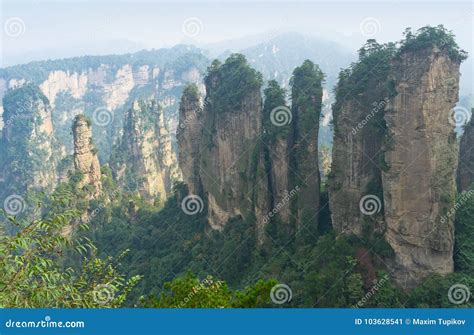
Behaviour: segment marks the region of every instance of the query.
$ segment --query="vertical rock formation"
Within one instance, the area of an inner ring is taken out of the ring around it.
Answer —
[[[460,144],[459,155],[459,163],[457,175],[457,180],[458,192],[465,191],[473,187],[474,179],[474,117],[471,116],[470,122],[465,125],[464,132],[461,138]],[[474,114],[474,110],[473,108],[470,115]]]
[[[207,197],[209,222],[210,226],[214,229],[222,230],[226,222],[231,218],[237,216],[249,217],[253,211],[254,186],[257,182],[256,173],[258,165],[264,163],[259,161],[262,130],[262,100],[260,90],[262,83],[261,75],[249,66],[242,55],[231,55],[222,66],[217,62],[213,63],[206,78],[206,96],[201,143],[201,154],[200,173],[203,189]]]
[[[457,144],[453,125],[448,121],[458,98],[459,78],[459,68],[462,56],[453,44],[452,37],[434,28],[428,28],[415,36],[408,34],[392,65],[391,77],[396,93],[386,109],[385,118],[388,129],[384,158],[388,168],[382,173],[387,231],[385,237],[395,252],[394,264],[391,269],[396,281],[406,288],[411,288],[431,273],[445,274],[453,271],[454,224],[452,217],[443,218],[454,204],[455,194],[455,173],[457,165]]]
[[[92,138],[91,121],[81,114],[75,117],[72,128],[74,143],[74,164],[76,171],[82,172],[82,178],[78,186],[81,188],[85,187],[91,198],[97,198],[100,194],[102,189],[100,165],[97,154],[97,150],[94,146]]]
[[[184,177],[191,193],[199,194],[207,199],[209,224],[213,229],[222,230],[230,218],[239,217],[255,223],[257,240],[261,244],[265,239],[266,224],[285,223],[289,234],[295,223],[317,226],[319,202],[318,138],[319,118],[321,110],[323,73],[309,60],[295,70],[292,82],[293,112],[286,106],[285,92],[276,81],[270,81],[265,91],[265,105],[262,106],[261,88],[262,82],[261,74],[252,69],[242,55],[233,54],[222,64],[215,60],[209,69],[206,79],[206,96],[202,116],[193,117],[200,108],[199,95],[195,86],[185,90],[181,103],[180,118],[180,131],[177,136],[180,153],[180,162]],[[291,215],[291,205],[298,206],[297,215]],[[295,166],[290,167],[290,159]]]
[[[172,149],[169,131],[165,125],[163,113],[155,100],[135,101],[126,114],[122,139],[115,149],[111,159],[111,166],[118,184],[125,190],[131,192],[137,192],[146,199],[152,199],[158,197],[162,200],[166,199],[170,194],[173,180],[179,178],[176,156]]]
[[[320,190],[320,179],[318,159],[318,143],[319,121],[322,105],[322,83],[324,80],[324,75],[317,65],[307,60],[300,66],[295,69],[291,80],[292,92],[292,105],[293,141],[291,151],[290,163],[292,167],[291,183],[292,188],[298,186],[300,190],[295,199],[296,209],[296,223],[297,227],[305,226],[311,229],[316,229],[318,222],[318,217]]]
[[[189,193],[197,195],[202,193],[199,171],[200,167],[200,143],[202,127],[202,101],[200,93],[197,86],[193,84],[185,88],[180,104],[179,111],[179,123],[176,136],[179,148],[178,153],[178,160],[185,184],[188,186]]]
[[[288,224],[290,217],[290,205],[284,201],[290,191],[289,178],[289,138],[292,128],[291,110],[286,106],[285,96],[286,94],[285,90],[280,87],[276,81],[273,80],[268,83],[268,87],[265,90],[264,117],[263,121],[265,133],[264,138],[266,153],[266,162],[269,180],[268,183],[271,196],[271,208],[278,204],[282,204],[277,214],[281,221]]]
[[[372,229],[380,230],[383,222],[383,215],[382,206],[383,198],[381,172],[383,153],[381,149],[385,134],[384,109],[390,97],[386,84],[390,69],[390,61],[396,48],[392,44],[380,45],[370,39],[367,44],[359,51],[359,61],[346,70],[341,71],[336,89],[336,101],[333,107],[334,140],[333,145],[333,159],[330,177],[329,194],[332,224],[337,231],[347,234],[354,234],[361,237],[366,223]],[[360,210],[369,204],[362,199],[374,200],[373,204],[377,207],[372,215],[368,215]]]
[[[56,183],[56,168],[55,141],[51,119],[51,110],[48,100],[35,85],[28,84],[19,88],[8,91],[3,100],[4,110],[3,116],[4,126],[0,147],[2,151],[0,155],[0,168],[4,175],[5,187],[0,187],[7,192],[15,192],[23,194],[29,187],[46,191],[51,191]]]

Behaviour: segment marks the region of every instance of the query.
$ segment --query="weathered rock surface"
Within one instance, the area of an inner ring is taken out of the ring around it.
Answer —
[[[462,135],[460,143],[459,156],[459,162],[457,176],[457,181],[458,191],[461,192],[472,188],[474,181],[474,117],[471,116],[471,118],[469,123],[465,126],[463,135]],[[474,113],[474,108],[471,112],[471,115]]]
[[[297,195],[295,200],[296,206],[296,224],[298,230],[303,226],[310,229],[316,229],[318,224],[318,218],[320,194],[320,179],[318,155],[318,144],[319,122],[322,106],[322,94],[323,96],[322,84],[324,76],[319,67],[307,59],[301,66],[294,70],[292,80],[292,119],[293,128],[291,153],[290,162],[292,169],[291,184],[292,188],[297,186],[300,190]]]
[[[88,192],[91,198],[97,198],[100,194],[102,189],[100,164],[97,154],[97,150],[94,145],[92,138],[91,121],[83,115],[78,115],[74,120],[72,129],[74,141],[74,164],[76,171],[80,171],[83,176],[78,186],[81,188],[88,186]]]
[[[176,134],[178,145],[178,158],[179,166],[182,172],[184,182],[188,187],[189,193],[196,195],[201,194],[202,190],[199,171],[200,167],[200,144],[202,128],[202,116],[203,102],[199,91],[197,85],[192,85],[185,88],[180,104],[179,111],[179,123]]]
[[[0,165],[3,172],[3,179],[6,183],[3,190],[12,189],[22,194],[29,188],[40,189],[44,191],[51,191],[57,183],[56,177],[57,154],[51,118],[51,110],[48,99],[44,96],[36,86],[29,84],[9,91],[2,101],[5,108],[3,119],[5,126],[2,133]]]
[[[180,177],[177,168],[177,162],[175,154],[172,149],[170,135],[164,121],[163,112],[155,100],[144,101],[140,100],[135,102],[126,114],[122,139],[115,149],[111,159],[111,166],[118,184],[126,191],[137,192],[145,199],[152,199],[158,197],[162,200],[166,199],[171,192],[172,182]]]
[[[448,121],[453,108],[458,99],[459,77],[459,62],[451,60],[447,52],[440,51],[437,47],[412,51],[408,50],[401,53],[392,63],[392,79],[395,85],[396,94],[387,107],[385,115],[388,130],[385,160],[388,168],[383,174],[384,204],[385,202],[386,239],[395,252],[395,261],[390,270],[398,283],[405,288],[411,288],[431,273],[446,274],[453,271],[454,222],[452,217],[442,220],[454,203],[455,193],[455,173],[457,165],[457,150],[456,138],[453,127]]]
[[[332,225],[337,231],[346,234],[362,237],[365,225],[371,230],[381,231],[383,222],[382,166],[383,158],[382,144],[385,136],[384,110],[390,98],[390,93],[387,89],[387,79],[390,69],[389,60],[391,56],[391,48],[375,44],[368,44],[360,55],[359,61],[351,66],[346,75],[341,75],[336,91],[336,101],[333,107],[334,138],[333,147],[333,157],[329,187],[329,195]],[[371,199],[374,206],[374,213],[370,207]],[[366,65],[376,63],[375,67]]]

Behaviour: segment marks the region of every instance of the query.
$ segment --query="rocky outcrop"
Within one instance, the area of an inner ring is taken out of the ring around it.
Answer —
[[[211,65],[206,81],[206,96],[202,115],[193,117],[200,106],[196,87],[187,89],[181,103],[180,133],[178,133],[178,143],[180,150],[180,162],[184,177],[190,191],[207,199],[209,224],[212,229],[222,230],[230,219],[238,217],[255,223],[257,241],[262,244],[265,239],[265,229],[268,224],[284,223],[285,232],[291,233],[295,224],[317,226],[319,202],[319,179],[317,141],[321,107],[323,74],[316,65],[308,61],[295,70],[293,81],[293,111],[285,105],[285,92],[276,81],[270,81],[265,91],[265,105],[262,107],[261,86],[261,75],[250,67],[242,55],[235,54],[229,57],[223,65],[216,61]],[[291,215],[291,203],[299,206],[297,214]]]
[[[457,144],[453,126],[449,121],[451,113],[458,99],[460,61],[451,58],[445,47],[441,49],[436,46],[419,48],[403,48],[392,64],[391,77],[396,93],[386,108],[385,115],[388,131],[385,150],[385,161],[388,169],[382,173],[387,231],[385,236],[395,253],[395,259],[391,271],[397,282],[406,288],[413,287],[430,273],[445,274],[453,271],[454,222],[452,217],[447,215],[448,210],[454,205],[455,193],[455,173],[457,165]]]
[[[91,198],[97,198],[100,194],[102,189],[100,165],[97,154],[97,150],[94,145],[92,138],[91,121],[83,115],[78,115],[74,120],[72,128],[74,143],[74,164],[76,171],[79,171],[83,175],[78,185],[79,188],[85,188]]]
[[[262,100],[260,90],[262,80],[259,74],[248,66],[242,55],[233,55],[223,64],[214,63],[206,79],[206,90],[205,111],[203,117],[203,128],[201,142],[201,152],[200,175],[204,193],[207,195],[209,224],[213,229],[222,230],[229,219],[236,216],[249,217],[253,211],[253,193],[259,154],[257,150],[262,131]]]
[[[359,61],[346,70],[341,71],[336,91],[336,102],[333,106],[334,118],[334,136],[333,159],[329,191],[332,224],[337,231],[387,245],[383,252],[385,261],[396,282],[405,289],[411,289],[431,274],[446,274],[453,271],[454,221],[450,213],[454,207],[456,191],[455,178],[458,161],[458,151],[452,113],[458,99],[460,62],[467,56],[456,44],[452,34],[442,27],[423,27],[415,33],[407,30],[398,50],[393,43],[381,45],[370,39],[359,52]]]
[[[180,177],[177,168],[177,162],[175,154],[171,146],[170,134],[165,124],[163,113],[156,100],[141,100],[135,101],[126,114],[122,139],[115,149],[110,162],[115,178],[122,189],[131,192],[138,192],[143,198],[152,200],[158,198],[165,200],[170,194],[173,181]]]
[[[293,123],[292,144],[290,162],[292,166],[291,183],[292,187],[298,186],[299,191],[294,200],[296,208],[295,216],[297,229],[303,227],[311,229],[317,228],[318,222],[319,203],[320,195],[320,178],[318,158],[318,144],[319,122],[322,106],[322,97],[323,93],[322,86],[324,75],[317,65],[307,59],[301,66],[295,69],[291,82],[292,88],[292,110]]]
[[[196,195],[201,194],[202,190],[199,171],[200,167],[200,143],[202,128],[202,114],[203,102],[199,91],[197,85],[190,85],[185,88],[181,100],[179,110],[179,123],[176,134],[178,146],[178,158],[179,166],[182,172],[184,182],[188,187],[189,193]]]
[[[2,133],[2,139],[0,145],[1,154],[0,161],[1,171],[3,171],[3,179],[6,184],[3,190],[9,189],[21,193],[30,188],[39,189],[45,191],[51,191],[56,184],[56,159],[57,155],[51,115],[51,110],[48,99],[44,96],[36,86],[29,84],[9,91],[5,96],[3,102],[5,108],[3,119],[5,126]]]
[[[336,101],[333,106],[333,121],[334,129],[333,156],[329,187],[329,195],[332,225],[337,231],[349,235],[353,234],[362,237],[364,228],[383,232],[383,217],[382,164],[383,159],[382,145],[385,135],[384,110],[391,96],[386,84],[390,69],[390,62],[394,52],[394,47],[390,45],[380,45],[373,41],[365,45],[359,52],[359,61],[355,63],[348,69],[341,72],[340,79],[336,89]],[[376,207],[372,209],[365,210],[371,203]]]
[[[38,62],[5,68],[0,71],[0,99],[10,89],[21,86],[28,82],[38,85],[45,96],[49,99],[52,109],[52,119],[58,144],[61,148],[59,160],[73,153],[70,125],[77,114],[85,114],[93,120],[94,138],[102,162],[107,162],[112,152],[113,146],[120,138],[125,113],[134,100],[141,98],[155,98],[165,111],[165,121],[173,137],[178,118],[177,112],[179,97],[182,88],[189,83],[196,83],[202,86],[202,74],[208,64],[208,60],[198,48],[187,46],[177,46],[172,48],[138,52],[133,54],[105,56],[89,56],[52,61]],[[3,109],[0,105],[0,116]],[[0,130],[3,125],[0,120]]]
[[[474,117],[472,117],[472,114],[474,114],[474,109],[471,110],[471,118],[469,123],[465,125],[463,134],[461,138],[459,152],[459,162],[457,176],[457,184],[459,192],[465,191],[473,187],[474,179]]]

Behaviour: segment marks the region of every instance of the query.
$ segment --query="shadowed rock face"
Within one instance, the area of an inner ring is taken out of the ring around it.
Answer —
[[[471,187],[474,182],[474,119],[471,115],[471,121],[465,126],[463,135],[462,135],[460,143],[459,158],[459,162],[457,178],[457,184],[459,192],[465,191],[471,188]],[[471,114],[474,113],[474,110],[472,110]]]
[[[82,172],[83,178],[79,184],[79,188],[88,185],[92,187],[90,194],[91,198],[96,198],[100,195],[102,188],[100,166],[96,150],[93,144],[91,127],[90,122],[84,115],[78,115],[75,119],[73,124],[74,152],[74,165],[76,170]]]
[[[385,132],[384,110],[390,98],[386,83],[390,70],[389,60],[393,53],[393,47],[374,44],[367,44],[366,49],[377,49],[371,52],[361,53],[359,62],[354,64],[346,76],[341,75],[336,91],[336,101],[333,107],[333,119],[334,131],[333,154],[329,192],[332,224],[337,231],[346,234],[362,237],[365,226],[371,230],[375,230],[379,232],[383,231],[383,196],[381,174],[383,153],[382,148]],[[376,66],[366,66],[373,63]],[[371,204],[375,207],[370,208]]]
[[[262,79],[260,74],[250,68],[242,55],[233,55],[223,64],[214,61],[206,78],[206,95],[204,107],[201,114],[201,105],[197,88],[191,86],[185,89],[180,108],[180,124],[177,136],[180,153],[179,160],[184,180],[191,194],[197,194],[207,199],[209,224],[212,229],[222,230],[229,219],[236,217],[256,219],[258,230],[263,231],[263,214],[269,211],[268,190],[267,186],[268,180],[264,163],[262,135],[262,118],[263,112],[261,92]]]
[[[387,230],[385,236],[396,255],[391,271],[397,282],[405,288],[411,288],[431,273],[445,274],[453,271],[454,224],[452,217],[446,217],[447,211],[454,205],[455,191],[455,173],[457,165],[457,145],[453,127],[448,120],[458,98],[459,76],[459,62],[451,60],[447,54],[435,47],[403,52],[393,61],[391,78],[395,86],[396,94],[391,100],[386,110],[385,117],[388,129],[385,161],[388,167],[382,176]]]
[[[201,194],[202,190],[199,173],[200,163],[200,143],[202,127],[202,100],[197,85],[191,85],[184,90],[179,109],[179,123],[176,135],[179,149],[178,160],[179,166],[182,172],[184,182],[188,187],[189,193],[196,195]]]
[[[259,87],[248,92],[242,102],[241,108],[223,113],[208,112],[204,117],[203,125],[209,125],[212,129],[203,131],[207,133],[202,144],[200,175],[203,187],[208,196],[209,223],[213,229],[222,229],[227,221],[232,217],[240,215],[247,216],[252,208],[252,192],[256,166],[253,158],[255,154],[256,146],[260,141],[261,129],[262,101]],[[212,87],[207,88],[212,92]]]

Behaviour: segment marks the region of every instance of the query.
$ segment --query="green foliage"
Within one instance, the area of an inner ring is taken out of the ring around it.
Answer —
[[[263,307],[269,305],[271,288],[278,283],[274,280],[259,280],[255,285],[248,287],[241,291],[235,290],[231,290],[225,282],[218,280],[214,280],[213,276],[208,276],[202,281],[190,272],[171,281],[164,284],[164,290],[158,298],[154,297],[150,298],[145,304],[146,307],[173,308],[242,308]]]
[[[443,51],[446,51],[451,60],[460,63],[467,58],[467,52],[461,49],[456,42],[454,34],[442,25],[435,26],[437,27],[426,26],[419,29],[414,33],[412,32],[411,28],[407,28],[404,33],[404,40],[401,41],[401,45],[398,54],[400,54],[409,51],[415,51],[433,47],[437,47]]]
[[[70,209],[71,194],[67,197],[63,194],[58,199],[52,195],[50,209],[44,217],[25,222],[19,222],[13,217],[8,218],[11,223],[17,227],[17,233],[13,235],[1,235],[0,243],[0,307],[42,307],[119,307],[141,277],[137,276],[127,279],[117,271],[117,263],[111,258],[104,260],[97,258],[95,248],[89,239],[83,237],[76,240],[69,237],[72,222],[78,221],[79,212],[75,209]],[[82,268],[78,272],[69,267],[63,268],[60,263],[63,252],[72,249],[83,256]]]
[[[318,125],[322,106],[322,85],[325,77],[319,66],[306,59],[300,67],[295,68],[290,82],[291,90],[292,107],[293,117],[298,117],[298,125],[301,136],[303,136],[317,125]]]
[[[459,195],[456,203],[461,204],[456,212],[455,223],[455,242],[454,257],[456,270],[472,274],[474,273],[474,242],[473,238],[474,234],[474,190],[471,189],[465,193]]]
[[[472,274],[454,273],[443,277],[438,275],[434,275],[428,278],[418,287],[411,292],[405,307],[420,308],[434,307],[443,308],[455,308],[466,307],[473,308],[474,304],[472,300],[468,301],[464,301],[453,296],[455,302],[464,302],[461,304],[454,303],[449,300],[449,296],[450,288],[454,285],[464,285],[472,292],[474,285],[474,279]]]
[[[263,83],[262,75],[250,66],[244,56],[240,54],[233,54],[222,64],[215,60],[208,69],[208,73],[205,79],[206,85],[210,91],[207,92],[206,103],[212,105],[211,110],[217,113],[220,113],[242,109],[242,104],[246,102],[248,95],[259,91]]]
[[[274,114],[272,117],[272,111],[285,113],[285,110],[290,111],[285,98],[286,94],[286,90],[280,87],[277,81],[271,79],[264,91],[264,98],[265,96],[263,111],[263,123],[265,132],[264,136],[266,142],[271,143],[278,138],[284,138],[288,136],[291,128],[291,123],[276,126],[272,121],[272,118],[276,118]]]

